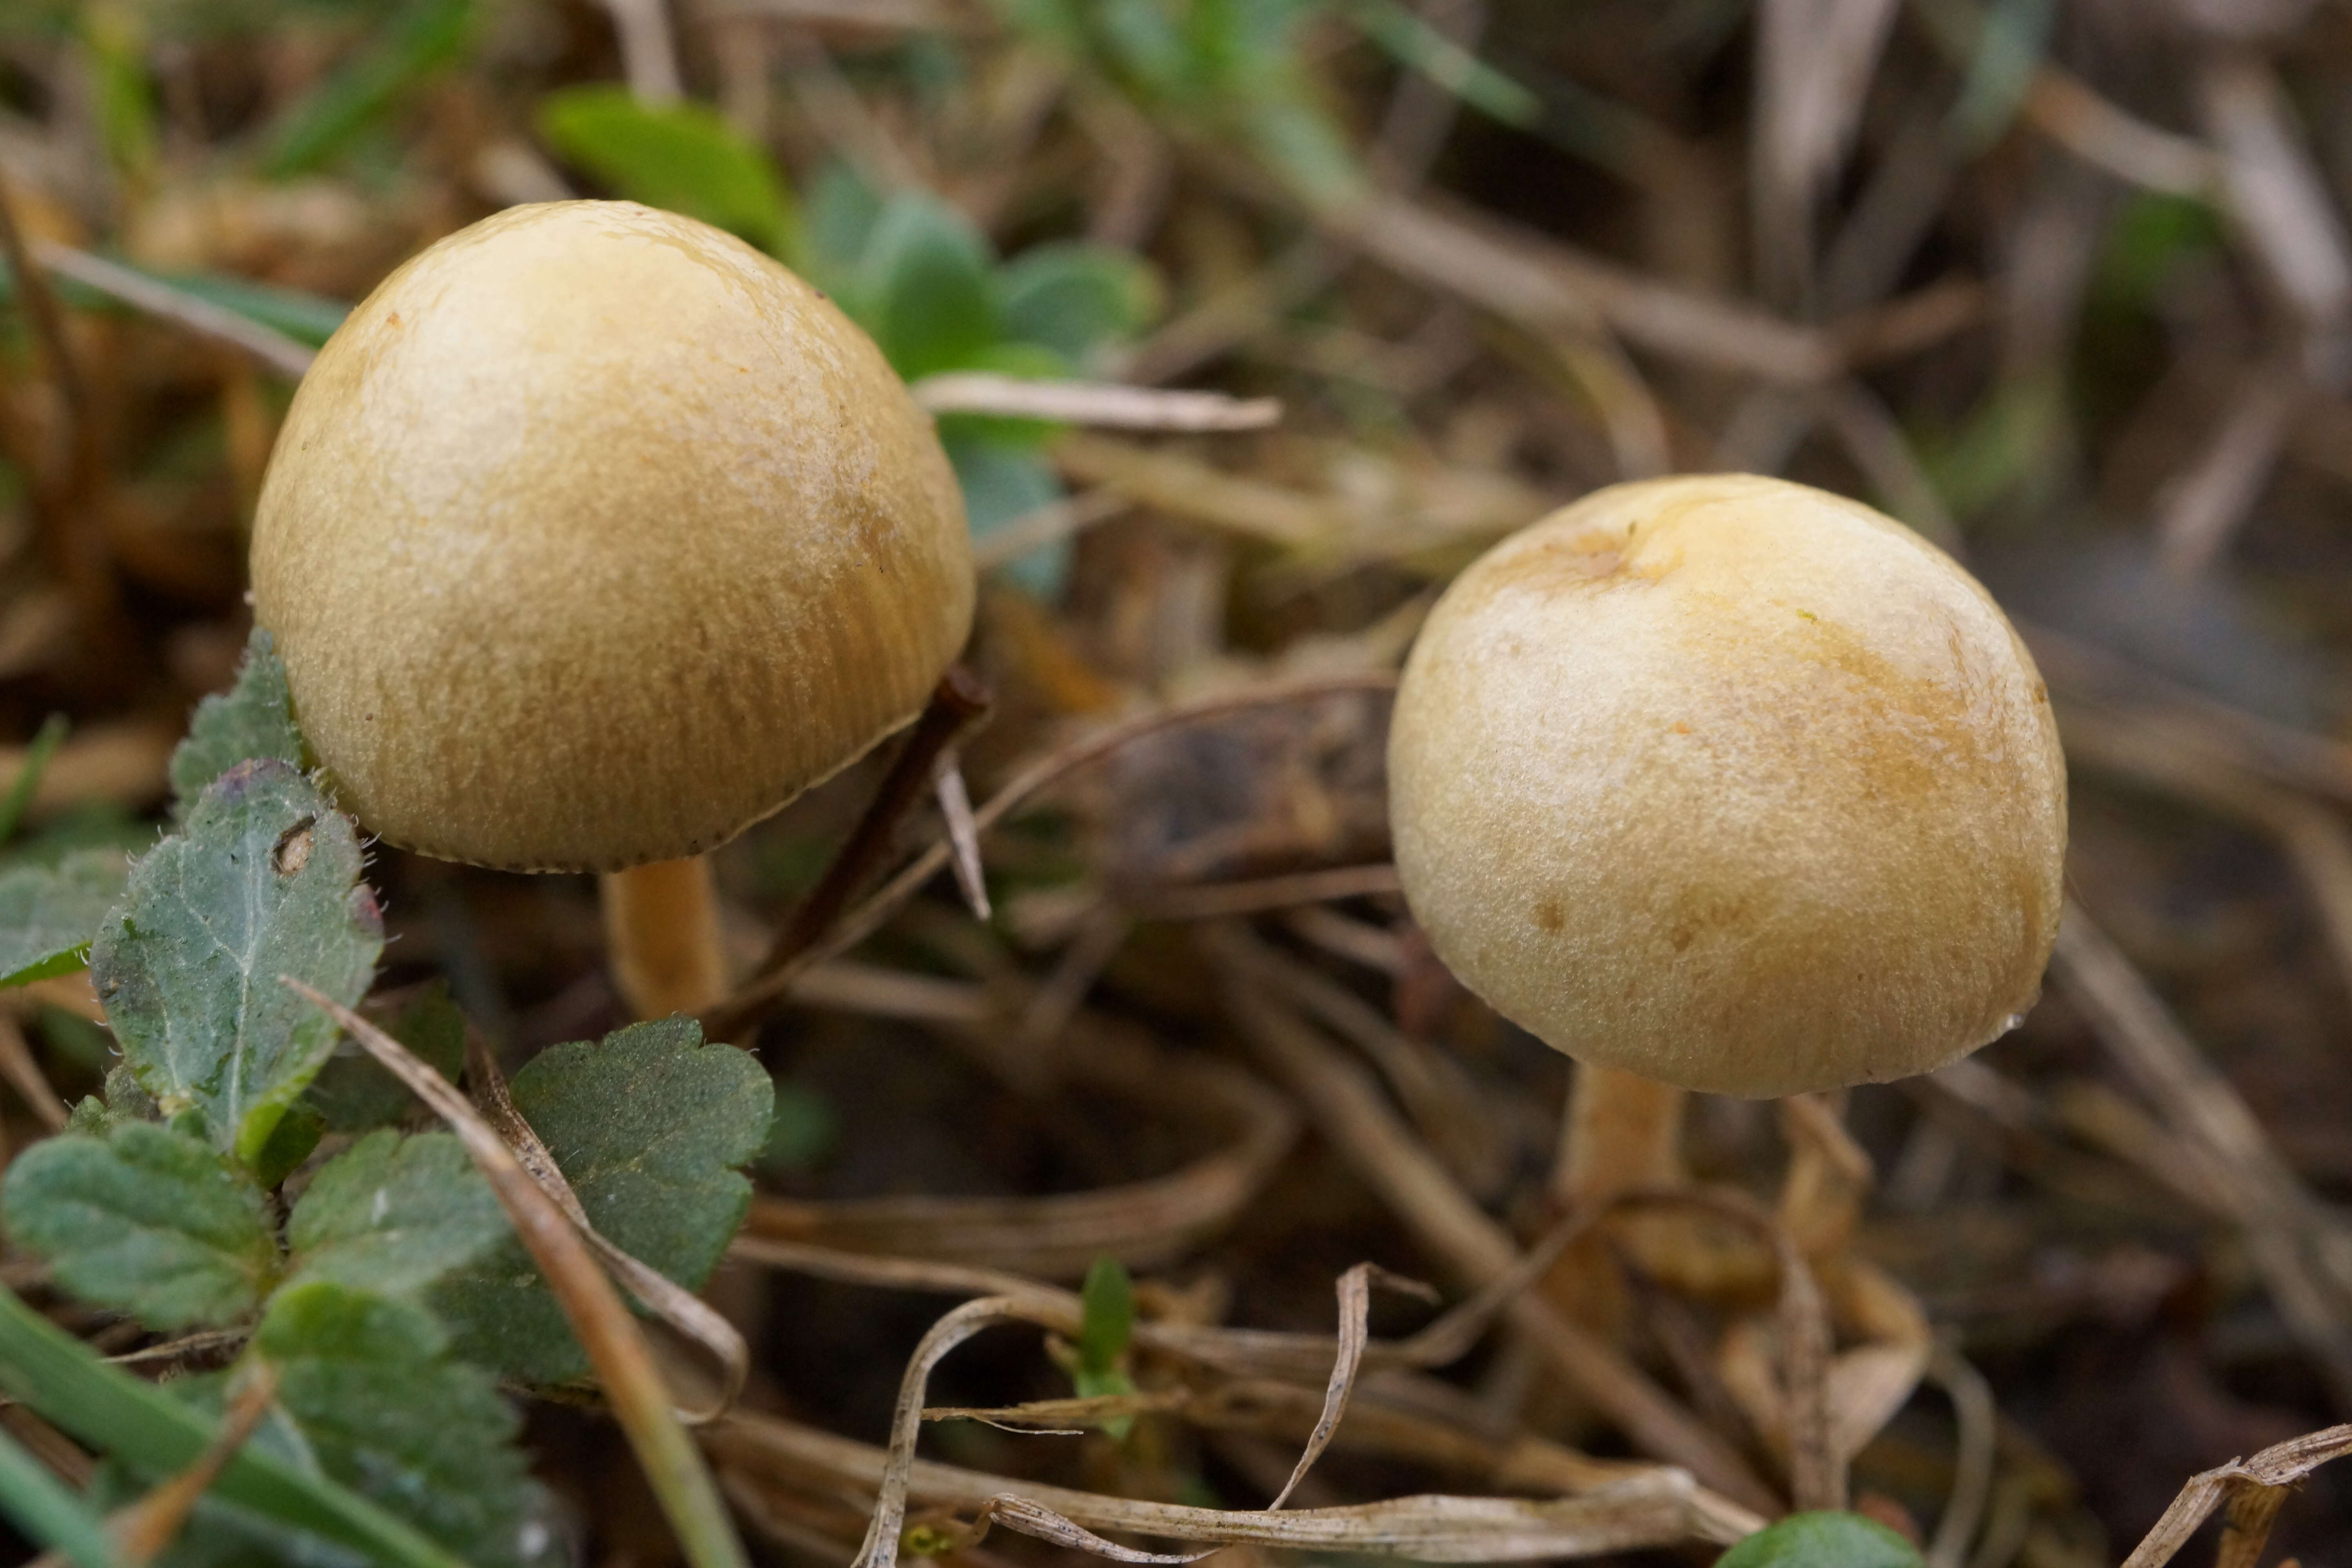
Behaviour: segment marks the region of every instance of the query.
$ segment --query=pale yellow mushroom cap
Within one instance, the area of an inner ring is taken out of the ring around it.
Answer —
[[[916,713],[970,631],[975,584],[960,490],[932,427],[870,341],[825,299],[769,258],[709,226],[630,203],[570,202],[512,208],[439,242],[389,277],[333,335],[301,384],[276,447],[257,509],[251,555],[256,612],[286,663],[298,720],[345,807],[390,842],[437,857],[516,869],[611,869],[710,849],[854,759]]]
[[[1628,483],[1601,490],[1506,540],[1465,571],[1437,605],[1411,655],[1397,700],[1389,759],[1396,859],[1408,901],[1445,963],[1499,1012],[1568,1054],[1690,1089],[1760,1098],[1897,1078],[1943,1066],[2004,1032],[2032,1002],[2057,930],[2066,822],[2065,771],[2045,689],[2015,632],[1979,585],[1945,554],[1870,508],[1800,485],[1742,475]]]

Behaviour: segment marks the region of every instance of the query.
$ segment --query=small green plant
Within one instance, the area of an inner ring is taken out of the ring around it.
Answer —
[[[281,667],[257,632],[233,692],[205,701],[172,763],[177,827],[110,884],[30,864],[1,877],[37,910],[36,942],[9,922],[11,984],[88,963],[122,1054],[102,1093],[81,1101],[65,1131],[19,1154],[0,1188],[0,1216],[13,1243],[46,1258],[65,1291],[159,1332],[226,1329],[246,1336],[229,1368],[150,1387],[100,1368],[8,1297],[0,1304],[0,1386],[108,1458],[94,1500],[127,1503],[177,1466],[158,1428],[205,1430],[261,1375],[276,1389],[246,1453],[303,1479],[301,1488],[208,1497],[163,1562],[307,1562],[369,1520],[407,1545],[379,1560],[520,1564],[544,1557],[552,1539],[498,1378],[550,1385],[584,1375],[585,1357],[484,1180],[450,1133],[415,1128],[413,1101],[370,1058],[340,1055],[334,1025],[278,981],[289,975],[345,1004],[359,1004],[372,984],[383,935],[356,829],[303,770]],[[689,1289],[705,1279],[749,1206],[746,1165],[766,1142],[772,1094],[765,1070],[741,1051],[703,1042],[691,1021],[667,1020],[544,1051],[515,1076],[509,1089],[604,1237]],[[457,1075],[466,1023],[436,985],[379,1002],[378,1021],[446,1076]]]
[[[1716,1568],[1924,1568],[1924,1560],[1918,1551],[1893,1530],[1857,1514],[1835,1511],[1818,1511],[1791,1515],[1738,1542],[1717,1560]]]
[[[1128,1353],[1134,1325],[1133,1282],[1124,1267],[1114,1258],[1102,1255],[1090,1267],[1082,1288],[1082,1321],[1077,1341],[1058,1352],[1078,1398],[1128,1397],[1138,1391],[1128,1371]],[[1132,1415],[1102,1417],[1096,1424],[1116,1441],[1124,1442],[1135,1424]]]

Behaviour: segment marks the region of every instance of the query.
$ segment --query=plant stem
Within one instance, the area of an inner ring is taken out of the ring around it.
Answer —
[[[888,852],[892,836],[907,813],[930,786],[940,757],[989,709],[991,694],[976,675],[959,665],[948,669],[857,824],[828,866],[818,884],[793,911],[753,975],[745,982],[746,990],[783,969],[824,935]],[[714,1039],[731,1039],[756,1021],[758,1009],[739,1005],[711,1008],[704,1016],[706,1034]]]
[[[611,964],[622,997],[637,1018],[656,1018],[698,1011],[725,994],[727,984],[724,943],[712,871],[707,857],[649,863],[603,875],[599,883]]]

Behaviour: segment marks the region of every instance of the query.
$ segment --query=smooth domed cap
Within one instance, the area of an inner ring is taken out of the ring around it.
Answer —
[[[299,721],[347,809],[390,842],[440,858],[516,869],[611,869],[710,849],[852,760],[916,713],[969,633],[975,586],[960,490],[932,427],[870,341],[825,299],[770,258],[707,225],[628,203],[571,202],[513,208],[437,243],[386,279],[330,340],[296,395],[263,487],[251,548],[256,611],[285,661]]]
[[[1869,508],[1799,485],[1742,475],[1628,483],[1600,491],[1507,539],[1462,574],[1433,612],[1410,657],[1396,705],[1389,760],[1396,858],[1407,900],[1442,959],[1496,1009],[1566,1053],[1693,1089],[1765,1097],[1904,1077],[1942,1066],[2002,1033],[2033,1000],[2057,930],[2065,830],[2065,772],[2043,682],[1999,608],[1949,557]]]

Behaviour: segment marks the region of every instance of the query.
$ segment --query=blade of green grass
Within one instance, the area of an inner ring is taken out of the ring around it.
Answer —
[[[5,1431],[0,1431],[0,1509],[26,1538],[62,1554],[79,1568],[117,1568],[117,1559],[100,1520],[52,1473]]]
[[[29,807],[42,776],[65,738],[70,725],[63,714],[52,714],[47,719],[25,750],[21,767],[0,801],[0,844],[5,844],[16,831]]]
[[[0,1388],[76,1438],[141,1470],[164,1475],[183,1469],[202,1457],[215,1436],[214,1423],[154,1387],[100,1361],[88,1348],[34,1311],[13,1292],[0,1287]],[[462,1563],[418,1532],[338,1485],[242,1449],[225,1464],[215,1489],[224,1498],[288,1525],[358,1551],[386,1568],[464,1568]]]

